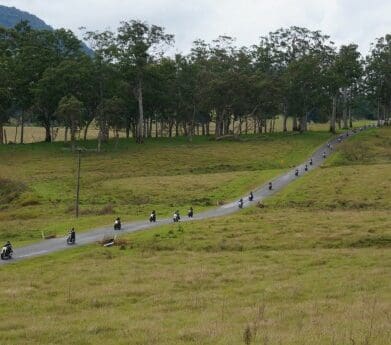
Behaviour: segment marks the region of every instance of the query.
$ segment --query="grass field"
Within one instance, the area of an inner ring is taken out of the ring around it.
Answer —
[[[326,132],[309,132],[302,135],[270,134],[258,137],[249,136],[240,141],[212,141],[204,137],[196,137],[191,144],[182,138],[152,140],[141,146],[122,139],[116,148],[113,141],[100,153],[88,151],[82,154],[81,183],[81,216],[77,221],[74,216],[74,205],[76,185],[76,156],[64,148],[64,143],[0,146],[0,242],[8,239],[18,245],[41,238],[42,231],[45,235],[64,235],[71,226],[76,226],[78,231],[101,225],[110,224],[118,214],[125,221],[147,218],[153,208],[157,211],[159,217],[171,215],[177,208],[184,212],[190,206],[194,207],[196,212],[239,197],[290,167],[304,160],[318,146],[331,136]],[[84,144],[88,148],[95,147],[96,142],[89,141]]]
[[[352,344],[389,345],[391,337],[391,218],[390,213],[391,129],[380,129],[362,133],[340,147],[336,155],[329,158],[324,167],[301,178],[266,202],[263,208],[254,207],[226,218],[161,227],[153,230],[125,236],[116,248],[104,248],[94,245],[31,260],[1,268],[0,276],[3,285],[0,291],[0,338],[3,344],[219,344],[326,344]]]

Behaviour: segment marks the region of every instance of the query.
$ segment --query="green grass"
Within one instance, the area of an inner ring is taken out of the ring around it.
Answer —
[[[197,212],[237,198],[303,160],[318,146],[331,136],[325,132],[310,132],[305,134],[271,134],[260,136],[244,136],[242,141],[214,141],[204,137],[196,137],[191,144],[184,138],[150,140],[144,145],[140,146],[126,140],[120,140],[117,147],[111,142],[103,148],[105,152],[99,153],[88,151],[82,154],[81,185],[81,216],[77,221],[74,217],[74,206],[76,174],[76,157],[60,143],[49,144],[11,145],[0,146],[0,179],[8,181],[6,185],[19,184],[25,188],[11,200],[0,198],[0,241],[10,240],[17,245],[40,239],[42,233],[64,235],[69,227],[74,226],[80,231],[101,225],[110,224],[117,213],[125,221],[145,219],[152,209],[156,209],[160,217],[172,214],[173,209],[186,209],[192,205]],[[89,149],[96,147],[96,141],[88,141],[82,144]],[[0,190],[10,196],[9,187],[2,189],[0,183]]]
[[[348,159],[349,145],[343,144],[336,156],[328,159],[324,168],[311,172],[266,201],[263,208],[253,207],[228,217],[161,227],[122,237],[116,247],[102,248],[96,244],[3,267],[0,272],[2,287],[0,291],[0,338],[5,345],[14,344],[179,344],[232,345],[245,344],[244,333],[250,344],[328,344],[353,344],[388,345],[390,341],[391,292],[390,287],[391,265],[391,247],[390,184],[383,181],[391,174],[390,149],[385,146],[374,154],[369,161],[364,158],[353,163]],[[380,140],[390,139],[390,128],[361,134],[354,139],[369,150]],[[362,204],[366,188],[369,192],[367,200]],[[353,174],[356,168],[361,169],[359,174]]]

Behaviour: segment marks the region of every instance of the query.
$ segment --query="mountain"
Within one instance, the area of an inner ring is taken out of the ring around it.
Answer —
[[[24,11],[22,11],[14,7],[9,7],[0,5],[0,25],[7,28],[11,28],[20,22],[24,20],[29,22],[31,27],[35,29],[42,30],[42,29],[49,30],[53,30],[53,28],[45,23],[45,22],[34,15]]]
[[[9,7],[0,5],[0,25],[7,28],[11,28],[22,21],[28,21],[30,25],[33,29],[40,30],[53,30],[53,28],[42,20],[36,16],[27,12],[18,9],[14,7]],[[82,42],[83,49],[88,55],[93,55],[93,51],[89,48]]]

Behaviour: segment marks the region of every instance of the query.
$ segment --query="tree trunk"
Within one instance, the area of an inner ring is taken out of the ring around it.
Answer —
[[[44,127],[45,129],[45,142],[51,142],[51,128],[50,123],[46,123]]]
[[[343,125],[343,129],[348,129],[348,111],[347,106],[348,108],[347,99],[347,92],[348,91],[344,90],[343,95],[343,110],[342,117]]]
[[[87,140],[87,136],[89,127],[93,120],[93,117],[91,120],[87,121],[86,126],[84,129],[83,140],[85,141]]]
[[[153,125],[153,121],[152,116],[149,121],[149,130],[148,137],[150,138],[152,137]]]
[[[172,138],[172,135],[174,123],[173,120],[170,120],[169,123],[169,137]]]
[[[76,133],[76,129],[74,125],[72,124],[70,129],[71,139],[71,148],[73,152],[75,151],[75,147]]]
[[[380,109],[380,98],[378,98],[377,103],[377,125],[380,126],[381,124]]]
[[[175,136],[178,137],[179,135],[179,123],[180,122],[176,121],[175,126]]]
[[[351,110],[351,106],[349,106],[348,110],[349,126],[351,128],[353,128],[352,117]]]
[[[23,144],[24,142],[24,112],[22,112],[21,117],[21,128],[20,143]]]
[[[245,119],[245,133],[247,136],[248,132],[248,116],[246,116]]]
[[[294,131],[298,131],[299,130],[298,125],[297,117],[296,114],[293,118],[292,126],[292,130]]]
[[[142,85],[142,81],[140,80],[139,79],[138,92],[138,103],[139,115],[137,127],[136,136],[136,142],[140,144],[144,142],[144,127],[143,129],[144,122],[143,103]]]
[[[65,144],[68,140],[68,126],[66,126],[65,128],[64,139]]]
[[[3,124],[0,123],[0,144],[3,144],[4,142],[4,131]]]
[[[332,99],[332,111],[330,121],[330,132],[334,133],[335,135],[336,131],[336,117],[337,101],[337,97],[335,94]]]

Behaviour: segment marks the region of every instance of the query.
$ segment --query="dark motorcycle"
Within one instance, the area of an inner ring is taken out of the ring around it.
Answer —
[[[121,221],[117,219],[114,223],[114,230],[121,230]]]
[[[13,251],[11,246],[4,246],[1,251],[1,253],[0,255],[2,260],[7,260],[12,259],[12,255]]]
[[[75,238],[71,236],[73,235],[69,235],[67,238],[67,244],[70,245],[74,245],[75,243]]]
[[[173,218],[173,222],[179,222],[180,221],[180,217],[179,213],[175,212],[177,213],[174,213]]]

